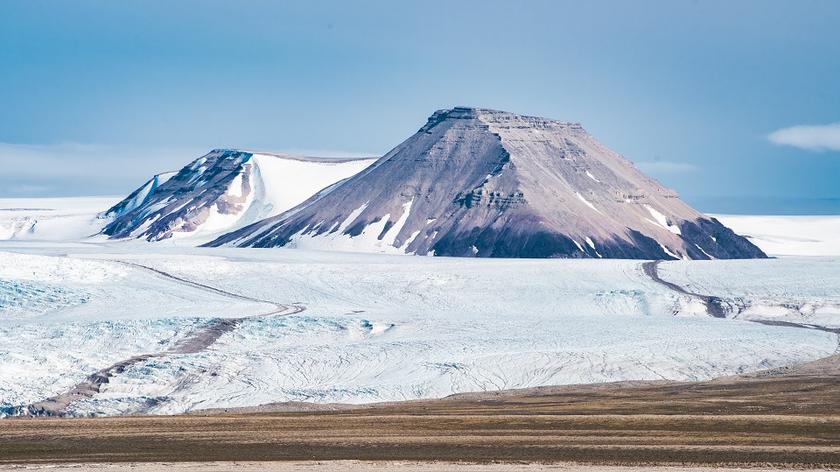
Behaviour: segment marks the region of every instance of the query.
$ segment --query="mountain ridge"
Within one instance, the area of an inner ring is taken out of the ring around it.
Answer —
[[[176,172],[157,174],[123,200],[104,212],[102,216],[114,219],[103,228],[102,233],[112,239],[145,239],[149,241],[159,241],[176,237],[200,240],[210,240],[223,233],[287,210],[323,188],[350,176],[372,163],[374,158],[326,158],[241,150],[232,148],[216,148]]]

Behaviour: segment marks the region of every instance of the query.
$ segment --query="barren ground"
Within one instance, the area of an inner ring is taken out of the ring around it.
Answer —
[[[439,462],[385,461],[296,461],[294,462],[230,462],[124,463],[76,463],[45,466],[33,465],[0,466],[0,471],[12,470],[17,471],[42,470],[48,467],[51,472],[106,472],[129,469],[135,472],[153,472],[160,471],[183,472],[279,472],[302,471],[335,472],[384,472],[396,469],[407,472],[535,472],[542,471],[565,472],[634,472],[642,470],[653,470],[657,472],[710,472],[722,469],[705,467],[662,466],[653,468],[632,466],[608,466],[565,463],[558,464],[538,463],[486,463],[482,464],[470,463]],[[727,472],[777,472],[785,469],[759,467],[757,468],[726,468]],[[815,469],[824,472],[830,469]]]
[[[840,463],[840,360],[837,356],[797,367],[696,383],[650,382],[554,387],[492,393],[458,395],[440,400],[371,405],[361,407],[282,404],[232,411],[215,411],[180,416],[73,419],[11,419],[0,422],[0,463],[279,461],[342,460],[376,461],[573,462],[606,465],[675,465],[837,467]],[[454,470],[448,466],[426,464],[416,470]],[[343,470],[340,463],[323,470]]]

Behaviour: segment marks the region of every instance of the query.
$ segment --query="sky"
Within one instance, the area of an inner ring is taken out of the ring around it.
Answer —
[[[229,147],[324,155],[381,155],[414,133],[434,110],[461,105],[477,106],[582,123],[589,132],[703,211],[731,213],[840,213],[840,2],[834,1],[480,1],[164,1],[72,1],[4,0],[0,9],[0,197],[19,197],[127,194],[153,174],[179,168],[213,148]]]

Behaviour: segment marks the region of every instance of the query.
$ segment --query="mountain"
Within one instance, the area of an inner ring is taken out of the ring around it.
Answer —
[[[278,246],[453,256],[502,257],[567,257],[657,259],[689,258],[693,259],[766,257],[761,250],[714,219],[705,216],[681,201],[676,193],[641,173],[629,162],[594,139],[578,124],[485,109],[460,107],[435,112],[420,130],[365,170],[327,192],[314,196],[293,210],[237,230],[210,242],[214,246],[273,247]]]
[[[172,238],[185,238],[199,243],[208,241],[220,235],[282,212],[302,202],[320,190],[359,172],[373,162],[374,158],[323,158],[252,152],[232,149],[215,149],[176,172],[156,175],[124,199],[105,212],[102,217],[114,219],[101,232],[112,238],[139,238],[156,241]]]

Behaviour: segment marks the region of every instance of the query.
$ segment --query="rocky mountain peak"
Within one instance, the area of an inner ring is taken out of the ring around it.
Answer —
[[[290,211],[219,238],[212,243],[263,247],[284,246],[457,256],[500,257],[600,257],[654,259],[762,257],[764,253],[743,238],[680,201],[676,193],[638,171],[632,164],[594,139],[579,124],[482,108],[458,107],[434,112],[423,127],[364,171]]]

